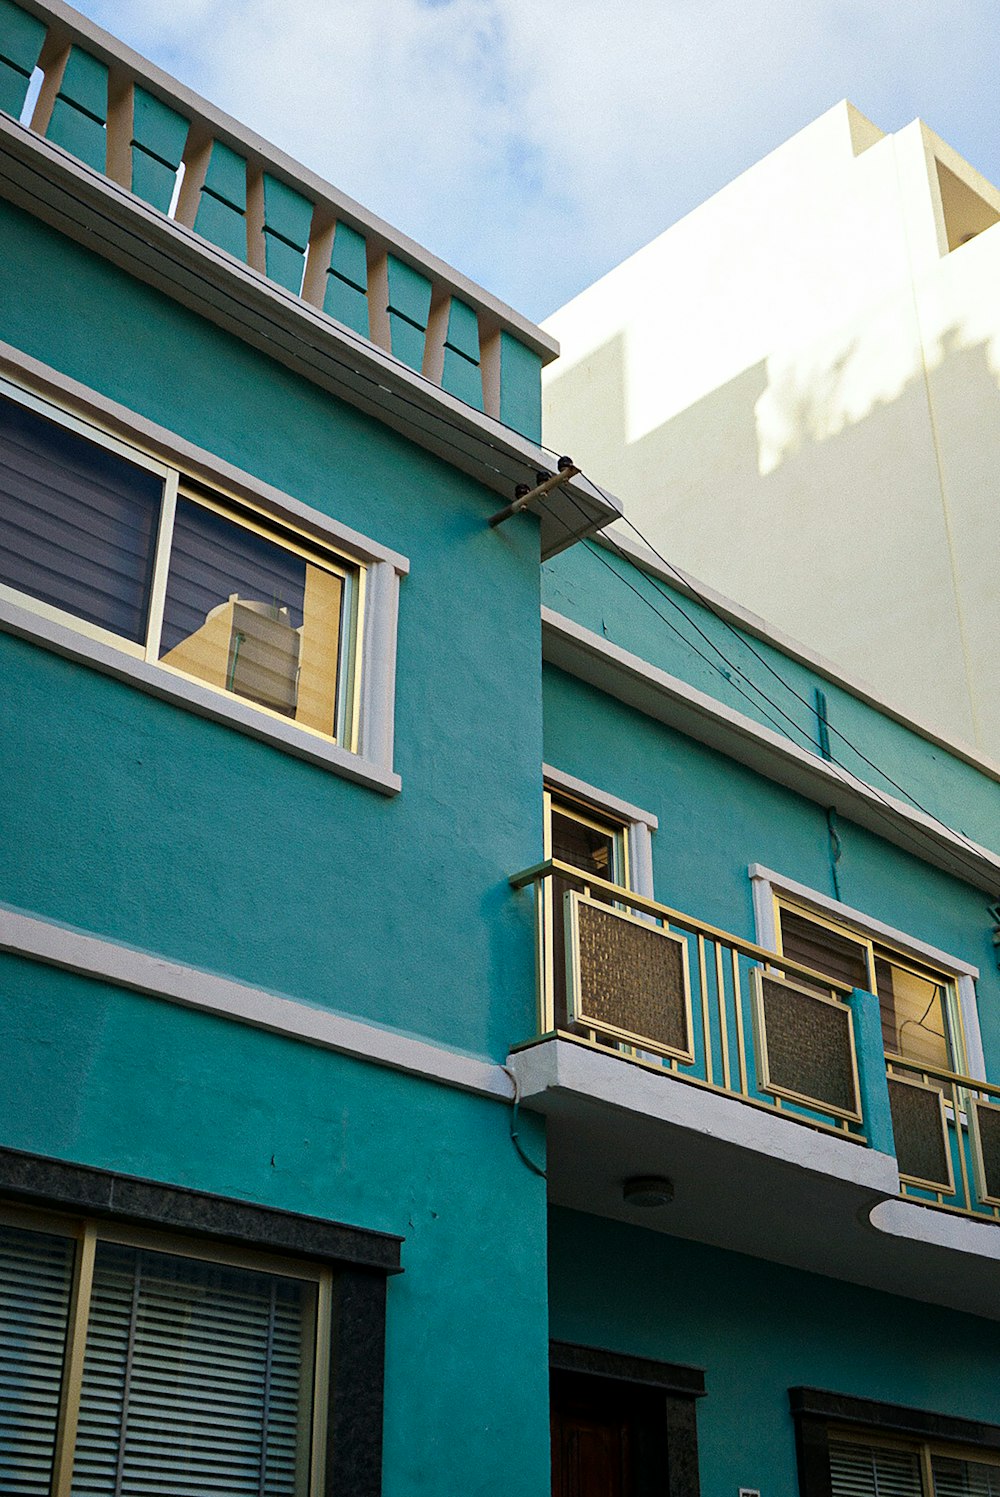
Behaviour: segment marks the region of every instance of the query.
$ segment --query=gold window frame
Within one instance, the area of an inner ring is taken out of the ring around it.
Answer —
[[[686,939],[642,917],[574,890],[568,890],[564,895],[568,1015],[571,1021],[649,1053],[673,1058],[689,1065],[694,1061],[693,1019],[688,947]],[[581,906],[591,907],[603,914],[637,926],[647,933],[653,933],[679,947],[682,955],[682,969],[684,1020],[688,1043],[686,1048],[672,1047],[658,1043],[650,1037],[587,1015],[583,1010],[579,956],[579,910]]]
[[[887,1434],[877,1428],[852,1424],[844,1426],[832,1421],[827,1425],[828,1437],[841,1443],[868,1449],[892,1450],[918,1457],[923,1497],[934,1497],[935,1491],[932,1463],[935,1457],[984,1465],[1000,1469],[1000,1453],[993,1449],[956,1442],[951,1444],[938,1440],[928,1440],[913,1436]]]
[[[864,950],[870,992],[880,1000],[875,969],[876,957],[884,959],[910,973],[936,983],[943,989],[942,1007],[947,1029],[946,1042],[951,1055],[947,1068],[963,1073],[966,1067],[966,1042],[962,1007],[958,995],[956,974],[908,951],[897,943],[868,933],[850,921],[837,919],[802,900],[786,895],[779,888],[771,887],[774,916],[775,946],[779,955],[784,955],[781,915],[783,909],[856,944]],[[919,1069],[922,1062],[894,1052],[885,1051],[886,1058]]]
[[[72,1481],[97,1243],[103,1242],[293,1279],[313,1287],[313,1307],[305,1322],[304,1364],[312,1363],[308,1433],[301,1413],[300,1440],[309,1447],[294,1497],[323,1497],[325,1482],[334,1270],[313,1262],[212,1241],[189,1238],[176,1233],[0,1203],[0,1224],[69,1239],[75,1243],[49,1497],[72,1497]]]
[[[895,1069],[897,1062],[893,1060],[893,1068],[888,1080],[890,1084],[899,1084],[935,1094],[938,1098],[941,1133],[948,1170],[948,1182],[929,1180],[900,1172],[900,1179],[907,1184],[939,1194],[954,1195],[956,1191],[949,1126],[949,1108],[943,1091],[940,1087],[923,1081],[914,1076],[900,1073]],[[915,1062],[902,1062],[914,1066]]]
[[[754,1035],[759,1067],[759,1081],[760,1091],[859,1125],[863,1120],[860,1085],[852,1010],[848,1005],[832,995],[818,992],[800,982],[792,981],[771,969],[766,970],[756,965],[751,971]],[[825,1101],[776,1084],[770,1074],[763,980],[777,984],[813,1002],[823,1004],[842,1012],[846,1017],[853,1092],[856,1104],[853,1109],[843,1109]]]
[[[805,919],[862,948],[865,954],[865,963],[871,992],[876,995],[874,964],[874,939],[849,924],[832,919],[824,913],[775,891],[773,897],[775,912],[775,926],[776,948],[779,955],[784,955],[781,911],[786,910]]]
[[[591,829],[610,836],[615,844],[615,855],[621,866],[609,871],[608,880],[627,890],[631,888],[631,872],[629,848],[629,823],[617,818],[610,812],[604,813],[597,807],[578,799],[570,794],[545,785],[543,791],[544,828],[543,833],[543,855],[547,860],[553,856],[552,812],[574,820]],[[582,869],[581,876],[586,877]]]
[[[159,477],[163,482],[148,603],[145,641],[136,642],[0,582],[0,597],[38,616],[163,671],[246,706],[251,710],[354,753],[359,749],[362,661],[366,593],[367,563],[344,555],[291,520],[261,511],[214,479],[209,484],[187,477],[183,471],[141,443],[123,440],[90,418],[79,418],[65,408],[1,376],[0,395],[94,444]],[[159,659],[159,647],[177,501],[179,495],[210,510],[342,578],[345,598],[338,633],[338,684],[334,732],[329,734],[251,699],[225,689]]]
[[[955,976],[912,957],[885,943],[873,943],[875,957],[889,961],[893,966],[940,987],[942,991],[942,1014],[946,1028],[945,1041],[950,1057],[945,1068],[962,1073],[965,1069],[965,1037],[961,1006],[957,999]],[[887,1059],[918,1069],[926,1063],[897,1052],[886,1052]],[[874,988],[875,996],[880,996]]]

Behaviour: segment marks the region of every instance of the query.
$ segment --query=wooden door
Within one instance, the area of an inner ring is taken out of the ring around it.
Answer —
[[[631,1474],[629,1430],[627,1420],[623,1415],[589,1416],[582,1412],[552,1408],[552,1497],[631,1497],[634,1490]]]

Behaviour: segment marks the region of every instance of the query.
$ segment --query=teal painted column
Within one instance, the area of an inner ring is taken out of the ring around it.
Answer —
[[[895,1147],[884,1053],[879,1000],[874,994],[856,988],[846,1001],[852,1013],[864,1126],[870,1148],[895,1156]]]

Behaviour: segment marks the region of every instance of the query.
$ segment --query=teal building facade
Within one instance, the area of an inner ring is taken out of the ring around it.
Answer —
[[[536,327],[55,0],[0,0],[0,649],[4,707],[0,948],[0,1490],[25,1494],[487,1494],[572,1497],[1000,1492],[1000,983],[994,939],[1000,883],[1000,770],[914,724],[619,534],[617,502],[579,473],[537,494],[558,465],[540,444],[540,369],[558,350]],[[525,508],[490,526],[519,493]]]

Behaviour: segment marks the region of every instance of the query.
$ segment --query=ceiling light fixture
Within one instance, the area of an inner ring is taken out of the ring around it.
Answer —
[[[627,1205],[643,1209],[654,1209],[662,1207],[672,1202],[674,1195],[673,1182],[666,1177],[652,1176],[631,1177],[624,1182],[622,1189],[623,1199]]]

